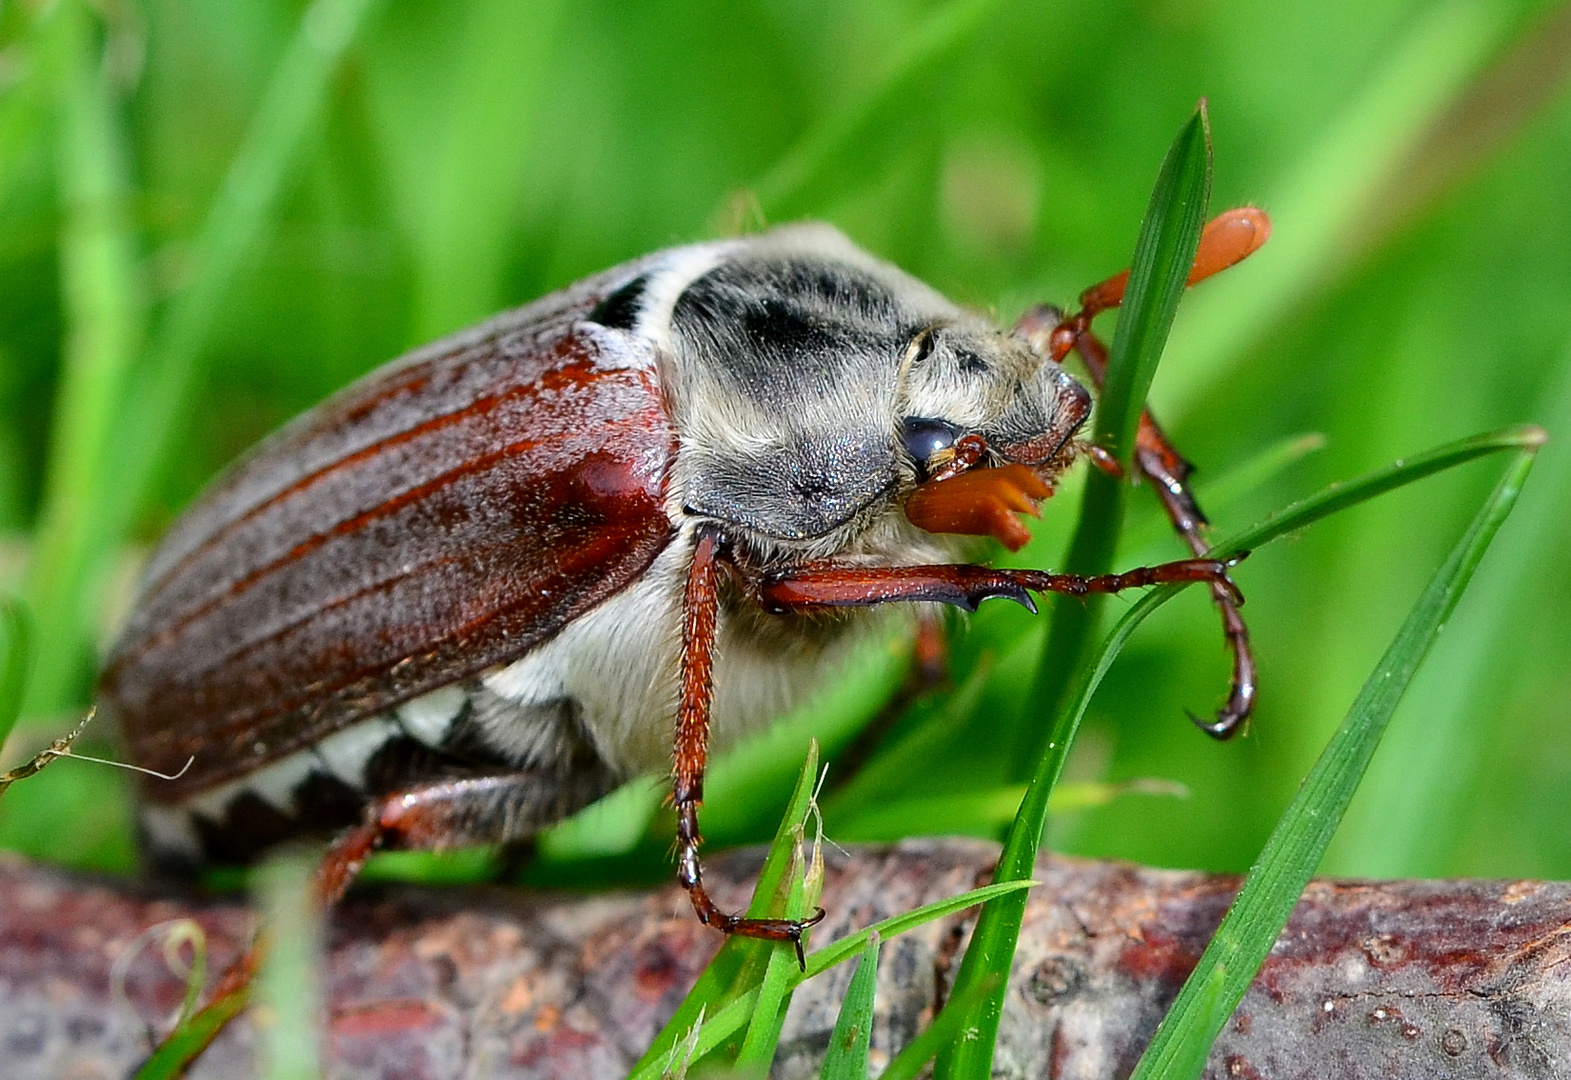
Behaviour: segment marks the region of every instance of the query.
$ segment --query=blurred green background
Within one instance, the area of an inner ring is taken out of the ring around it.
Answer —
[[[1162,152],[1201,96],[1209,98],[1217,158],[1212,210],[1248,202],[1270,211],[1276,232],[1264,252],[1188,297],[1153,393],[1159,416],[1200,470],[1199,489],[1221,533],[1234,531],[1298,496],[1437,443],[1519,420],[1546,424],[1555,440],[1393,727],[1322,871],[1337,874],[1571,876],[1571,20],[1568,6],[1503,0],[1030,4],[1009,0],[504,2],[500,0],[0,0],[0,585],[31,604],[36,648],[22,720],[6,748],[11,765],[69,726],[90,699],[92,655],[108,639],[148,545],[223,464],[281,421],[400,351],[645,251],[758,223],[821,217],[955,297],[1011,319],[1033,300],[1062,302],[1126,264]],[[1142,628],[1092,705],[1050,840],[1060,850],[1211,869],[1243,869],[1499,468],[1485,462],[1419,484],[1257,554],[1240,570],[1264,687],[1250,736],[1218,746],[1183,719],[1219,701],[1226,673],[1214,612],[1195,589]],[[1018,728],[1039,719],[1023,698],[1043,622],[1000,604],[955,627],[955,694],[923,702],[895,726],[865,771],[826,800],[828,835],[841,841],[935,830],[990,835],[1014,812]],[[819,705],[717,770],[705,830],[715,842],[767,838],[810,731],[840,750],[899,675],[899,645],[881,645]],[[13,788],[0,808],[0,845],[76,866],[132,866],[126,774],[70,761]],[[585,857],[632,848],[603,875],[662,873],[666,833],[643,786],[547,841],[537,880],[587,880]],[[1178,557],[1149,497],[1136,497],[1122,564]],[[1055,565],[1075,515],[1073,482],[1052,503],[1026,558]]]

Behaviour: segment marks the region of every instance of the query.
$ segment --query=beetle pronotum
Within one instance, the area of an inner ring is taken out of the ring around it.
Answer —
[[[1223,563],[1197,558],[1094,577],[957,564],[956,537],[984,534],[1017,549],[1028,536],[1016,515],[1048,496],[1054,476],[1089,449],[1075,440],[1091,398],[1058,364],[1077,348],[1100,383],[1103,355],[1089,322],[1122,298],[1121,277],[1087,291],[1075,316],[1039,307],[1005,333],[823,225],[797,225],[754,236],[669,249],[614,269],[384,366],[280,430],[224,475],[172,529],[152,557],[135,608],[104,669],[101,700],[123,723],[132,761],[183,776],[147,785],[142,828],[160,862],[241,861],[300,832],[340,832],[319,876],[324,899],[337,898],[375,847],[429,848],[520,839],[585,805],[628,776],[672,765],[679,877],[702,921],[729,933],[798,941],[806,922],[746,919],[718,909],[702,886],[698,814],[712,729],[728,739],[767,722],[839,659],[882,604],[899,601],[974,606],[997,595],[1031,606],[1030,592],[1108,592],[1178,580],[1210,583],[1235,659],[1232,695],[1208,730],[1225,737],[1249,715],[1255,679],[1238,593]],[[1197,556],[1203,520],[1186,486],[1188,467],[1147,415],[1140,429],[1137,461]],[[1239,261],[1266,239],[1265,215],[1246,208],[1207,226],[1192,281]]]

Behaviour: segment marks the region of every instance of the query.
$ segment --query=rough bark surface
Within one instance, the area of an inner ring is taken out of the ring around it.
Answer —
[[[496,888],[454,890],[400,887],[365,890],[333,913],[330,930],[328,1046],[333,1078],[525,1077],[582,1080],[623,1076],[717,946],[718,936],[697,924],[678,889],[590,896],[546,895]],[[1571,1070],[1571,883],[1465,881],[1315,882],[1214,1050],[1206,1075],[1217,1078],[1563,1077]],[[1111,1078],[1126,1075],[1238,886],[1233,878],[1050,857],[1042,862],[1017,954],[994,1072],[999,1077]],[[128,1076],[177,1005],[184,987],[154,946],[123,962],[123,992],[111,993],[111,969],[133,939],[158,922],[191,916],[205,928],[214,973],[235,956],[254,924],[236,898],[206,899],[129,882],[93,879],[13,861],[0,861],[0,1076],[76,1080]],[[892,913],[969,888],[990,869],[996,849],[976,842],[932,841],[858,850],[832,861],[824,899],[830,915],[814,936],[820,943]],[[874,1060],[886,1059],[929,1021],[941,977],[971,924],[951,920],[888,942],[879,971]],[[805,985],[791,1007],[775,1077],[815,1077],[850,970],[844,967]],[[199,1079],[252,1075],[254,1026],[245,1016],[221,1037],[191,1074]],[[759,860],[744,852],[706,865],[717,896],[735,902],[748,891]]]

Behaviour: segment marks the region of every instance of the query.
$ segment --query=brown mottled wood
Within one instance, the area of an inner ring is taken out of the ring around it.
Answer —
[[[327,1043],[333,1078],[620,1078],[680,999],[721,939],[691,918],[683,891],[672,888],[582,897],[497,888],[361,890],[333,914],[329,936]],[[1571,884],[1543,881],[1313,882],[1268,962],[1212,1051],[1207,1078],[1551,1078],[1571,1060]],[[1237,878],[1047,857],[1028,907],[1001,1031],[996,1073],[1021,1078],[1125,1076],[1237,888]],[[129,963],[124,1000],[110,999],[112,962],[144,928],[175,917],[195,917],[207,932],[213,973],[233,959],[254,923],[240,902],[70,874],[13,860],[0,862],[0,1071],[16,1079],[124,1077],[148,1047],[147,1037],[178,1004],[182,986],[150,948]],[[825,921],[811,936],[819,944],[894,912],[964,890],[989,870],[996,848],[967,841],[926,841],[829,855]],[[934,924],[884,945],[872,1047],[883,1062],[927,1023],[940,978],[969,922]],[[850,970],[846,967],[806,984],[791,1008],[774,1077],[815,1077]],[[194,1068],[194,1080],[253,1076],[256,1031],[243,1016]],[[758,856],[741,852],[709,861],[707,882],[722,902],[739,906],[758,871]]]

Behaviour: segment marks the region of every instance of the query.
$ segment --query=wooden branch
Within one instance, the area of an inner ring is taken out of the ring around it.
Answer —
[[[696,923],[684,895],[675,886],[651,892],[563,897],[496,888],[377,888],[357,893],[333,915],[328,970],[330,1057],[333,1077],[529,1077],[586,1080],[620,1077],[670,1014],[720,939]],[[1464,881],[1316,882],[1213,1052],[1206,1076],[1234,1078],[1552,1077],[1571,1065],[1571,883]],[[1027,914],[995,1065],[995,1076],[1096,1078],[1126,1075],[1238,885],[1234,878],[1079,860],[1045,859]],[[14,861],[0,862],[0,1076],[80,1079],[127,1076],[178,1004],[184,987],[155,945],[125,963],[123,995],[111,995],[111,968],[132,940],[155,923],[194,917],[207,933],[211,972],[222,970],[252,930],[252,917],[232,898],[212,900],[132,882],[94,879]],[[969,888],[987,875],[997,849],[966,841],[924,841],[832,857],[818,944],[892,913]],[[879,974],[875,1056],[886,1058],[926,1025],[970,923],[934,924],[887,944]],[[775,1077],[814,1077],[850,970],[842,967],[799,990],[786,1026]],[[225,1079],[252,1075],[254,1029],[248,1016],[221,1037],[191,1075]],[[759,866],[756,856],[744,852],[713,860],[709,879],[724,902],[741,903]]]

